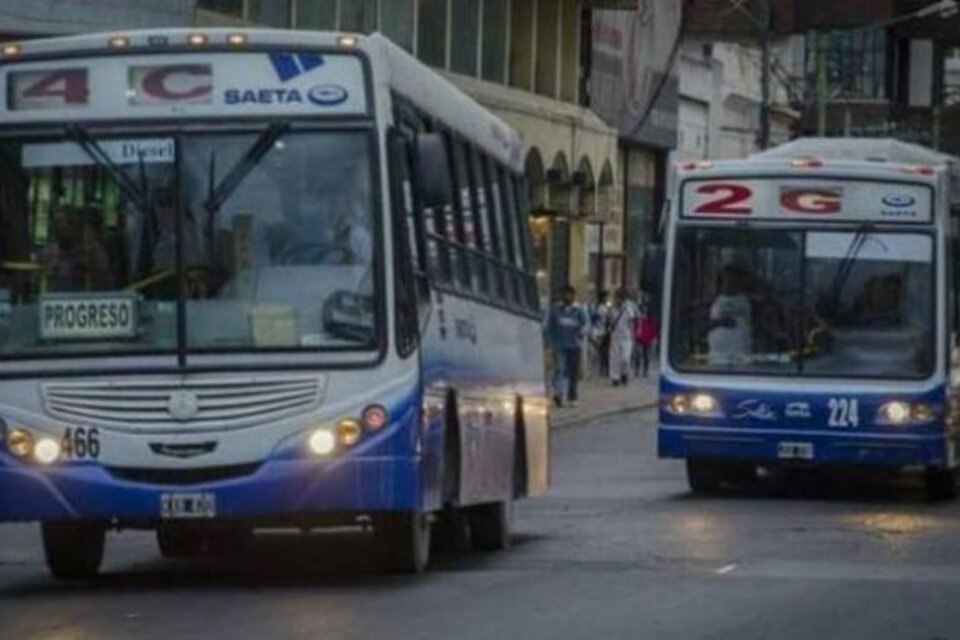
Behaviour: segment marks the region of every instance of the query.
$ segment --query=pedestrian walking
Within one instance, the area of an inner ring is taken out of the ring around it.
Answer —
[[[649,373],[652,350],[658,336],[659,328],[655,314],[645,294],[641,294],[641,305],[639,309],[639,316],[636,323],[636,349],[639,371],[635,370],[635,375],[641,375],[646,378]]]
[[[623,289],[617,291],[615,298],[615,303],[611,311],[609,361],[611,382],[615,386],[626,385],[629,379],[635,336],[635,324],[637,313],[635,305],[628,297]]]
[[[603,378],[609,377],[609,342],[610,338],[609,325],[611,308],[606,291],[600,291],[590,314],[591,327],[590,332],[590,344],[596,359],[598,374]]]
[[[563,288],[562,299],[551,309],[546,328],[549,343],[553,349],[554,361],[553,384],[553,396],[555,404],[560,407],[566,402],[575,407],[578,397],[578,381],[583,340],[588,328],[589,319],[584,308],[576,302],[576,291],[572,286]]]

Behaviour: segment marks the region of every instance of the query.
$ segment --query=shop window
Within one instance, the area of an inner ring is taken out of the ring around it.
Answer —
[[[447,0],[420,0],[419,8],[417,50],[418,56],[425,64],[444,69],[446,65],[446,52]]]
[[[235,17],[242,17],[243,13],[243,0],[198,0],[197,4],[197,8]]]
[[[322,30],[337,30],[337,0],[298,0],[296,7],[296,28]]]
[[[480,6],[482,0],[451,0],[452,4],[451,17],[451,28],[455,37],[451,38],[451,70],[464,75],[477,76],[477,70]]]
[[[414,16],[414,0],[386,0],[381,2],[381,32],[402,48],[409,52],[413,52]]]
[[[884,99],[888,97],[887,84],[887,55],[888,41],[885,30],[881,28],[866,28],[831,31],[814,31],[807,35],[807,53],[806,64],[808,77],[814,78],[818,76],[820,56],[824,56],[828,81],[832,92],[839,92],[843,99]]]
[[[291,24],[290,4],[288,0],[248,0],[248,20],[272,27],[283,28],[289,28]]]
[[[506,82],[507,23],[508,11],[507,0],[483,0],[482,14],[482,77],[486,80],[501,83]]]
[[[349,32],[370,33],[376,30],[378,21],[377,10],[378,0],[341,0],[341,25],[340,30]]]

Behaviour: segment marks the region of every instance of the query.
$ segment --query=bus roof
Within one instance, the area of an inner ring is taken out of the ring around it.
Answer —
[[[450,82],[382,35],[375,34],[366,38],[369,48],[378,50],[389,75],[387,82],[392,89],[423,111],[439,119],[447,126],[477,145],[517,172],[523,172],[524,146],[520,135],[508,125]]]
[[[402,96],[424,112],[440,120],[447,126],[518,173],[523,169],[523,141],[518,133],[443,77],[382,35],[376,34],[368,36],[335,32],[282,30],[276,29],[186,29],[172,28],[88,34],[74,36],[26,40],[4,47],[1,62],[104,54],[102,53],[131,54],[184,52],[199,53],[205,50],[234,51],[254,50],[265,47],[290,48],[316,47],[350,49],[355,48],[367,54],[373,62],[376,84]]]
[[[931,165],[935,166],[942,165],[956,166],[960,159],[925,147],[891,138],[825,138],[809,137],[794,140],[765,151],[752,154],[749,159],[762,160],[777,158],[788,158],[811,157],[834,160],[844,160],[870,162],[884,162],[900,164]]]

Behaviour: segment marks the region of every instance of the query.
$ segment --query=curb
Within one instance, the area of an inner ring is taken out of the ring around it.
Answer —
[[[551,430],[556,430],[580,426],[586,423],[601,419],[623,414],[652,409],[658,406],[658,400],[650,400],[636,405],[622,406],[594,411],[586,414],[559,420],[551,420],[550,424]]]

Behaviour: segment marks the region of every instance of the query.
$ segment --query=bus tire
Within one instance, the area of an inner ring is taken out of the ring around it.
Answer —
[[[686,461],[686,469],[688,484],[692,492],[699,494],[707,494],[714,493],[719,490],[723,478],[717,465],[711,460],[700,458],[688,458]]]
[[[43,546],[47,567],[54,578],[61,580],[87,580],[96,577],[99,572],[104,555],[105,537],[105,529],[97,522],[46,522],[41,525]]]
[[[424,573],[429,563],[430,556],[432,520],[430,515],[419,512],[399,512],[381,515],[375,522],[374,527],[375,537],[384,556],[386,568],[393,573],[418,575]]]
[[[958,498],[958,472],[956,468],[947,469],[932,467],[928,467],[925,472],[925,491],[928,498],[935,501],[952,500]]]
[[[459,417],[455,391],[450,390],[448,394],[445,405],[444,418],[444,457],[442,499],[443,505],[448,508],[456,508],[460,499],[460,472],[461,455]]]
[[[522,397],[518,397],[516,406],[514,460],[513,475],[513,495],[514,499],[518,499],[527,495],[528,476],[527,455],[523,401]]]
[[[509,499],[499,502],[477,505],[469,509],[471,542],[476,550],[488,552],[504,550],[510,547],[513,513],[513,501]]]
[[[468,519],[462,509],[451,508],[438,513],[431,532],[432,552],[447,553],[458,553],[467,549],[469,540],[469,524]]]

